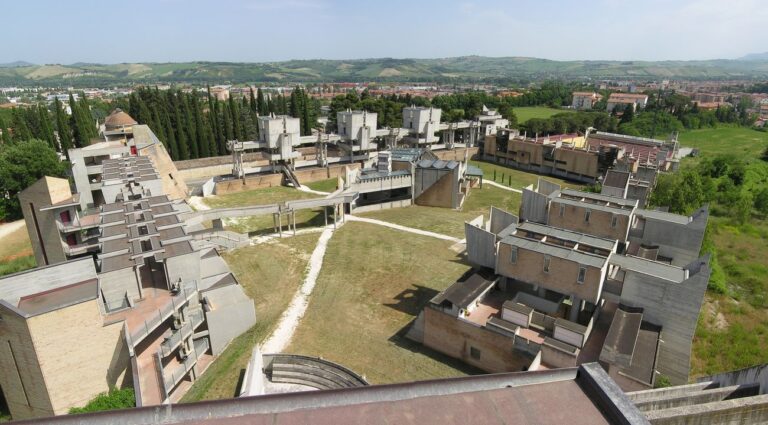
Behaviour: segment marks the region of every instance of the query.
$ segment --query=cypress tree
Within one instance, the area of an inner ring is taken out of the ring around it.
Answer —
[[[261,115],[266,115],[271,112],[266,101],[264,96],[263,89],[258,89],[257,98],[257,104],[258,114]]]
[[[187,137],[185,132],[181,113],[180,100],[176,95],[169,93],[169,96],[172,100],[173,117],[174,127],[176,131],[176,140],[178,147],[178,156],[180,160],[186,160],[190,158]]]
[[[12,115],[13,141],[18,142],[27,141],[33,139],[32,133],[25,120],[23,111],[19,108],[14,108]]]
[[[290,99],[290,115],[295,118],[300,118],[300,105],[298,99],[298,94],[297,96],[298,87],[291,92]]]
[[[59,151],[59,147],[56,142],[50,117],[48,110],[45,107],[38,105],[37,110],[40,120],[41,128],[44,135],[44,138],[48,143],[54,150]]]
[[[234,137],[233,130],[233,126],[231,120],[231,114],[227,103],[221,103],[221,115],[223,126],[225,133],[225,140],[232,140]]]
[[[91,139],[98,137],[98,131],[96,126],[94,117],[92,116],[90,106],[86,97],[82,91],[80,94],[80,107],[81,119],[84,125],[84,131],[87,136],[86,145],[90,144]]]
[[[166,147],[173,160],[179,160],[179,149],[171,121],[167,112],[167,110],[164,110],[162,120],[163,118],[163,126],[165,127],[166,141]]]
[[[308,99],[304,99],[303,106],[303,115],[305,134],[303,135],[311,135],[312,125],[310,118],[309,105]]]
[[[233,132],[233,139],[238,140],[242,140],[239,110],[237,103],[234,101],[231,95],[228,100],[228,107],[230,115],[230,121],[232,122]]]
[[[258,106],[254,92],[253,88],[251,86],[250,90],[249,103],[249,107],[252,113],[254,114],[258,114],[259,112]]]
[[[189,152],[189,156],[192,160],[200,157],[197,142],[197,134],[194,121],[194,106],[192,102],[196,101],[191,95],[187,95],[179,90],[178,95],[182,100],[181,104],[182,108],[182,116],[184,120],[185,129],[187,130],[187,144]]]
[[[58,98],[56,98],[54,102],[56,127],[62,152],[68,158],[68,151],[72,146],[72,135],[66,114]]]
[[[193,109],[196,134],[195,148],[200,158],[203,158],[211,156],[210,150],[210,146],[206,137],[201,110],[199,102],[195,101]]]

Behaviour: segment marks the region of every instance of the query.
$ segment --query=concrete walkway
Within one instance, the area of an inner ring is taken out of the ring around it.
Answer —
[[[522,193],[522,190],[509,187],[498,183],[493,181],[484,180],[482,184],[488,184],[495,187],[505,190],[510,191],[517,193]]]
[[[23,227],[25,225],[25,221],[23,220],[18,220],[13,222],[5,223],[0,224],[0,239],[1,239]]]
[[[314,190],[305,185],[301,185],[297,190],[299,190],[303,192],[309,193],[326,196],[331,194],[331,192],[327,192]]]
[[[289,344],[296,329],[308,306],[309,297],[313,290],[322,265],[323,258],[329,241],[334,231],[333,227],[327,227],[323,231],[313,252],[310,259],[306,276],[302,285],[296,293],[288,307],[281,316],[276,328],[270,336],[264,342],[261,347],[261,351],[268,354],[273,353],[281,353]]]
[[[352,221],[356,221],[388,227],[394,229],[407,232],[454,242],[461,242],[461,239],[438,233],[417,229],[396,224],[379,220],[359,217],[351,215],[347,215],[345,220]]]

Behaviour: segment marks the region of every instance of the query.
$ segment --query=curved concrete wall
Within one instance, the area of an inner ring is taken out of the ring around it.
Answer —
[[[333,389],[359,387],[369,385],[367,381],[361,376],[347,368],[335,363],[319,358],[299,355],[277,354],[265,354],[263,357],[265,374],[271,382],[299,384],[319,389]]]

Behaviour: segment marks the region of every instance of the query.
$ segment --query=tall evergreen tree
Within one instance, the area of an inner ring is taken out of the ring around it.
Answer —
[[[58,151],[59,147],[58,147],[56,142],[50,117],[48,110],[42,105],[38,105],[37,110],[39,117],[41,129],[43,133],[44,139],[53,149]]]
[[[33,137],[32,133],[28,126],[24,117],[24,112],[19,108],[14,108],[12,114],[12,119],[13,139],[15,142],[19,142],[31,140]]]
[[[59,142],[61,146],[62,153],[68,158],[68,151],[72,146],[72,134],[69,125],[68,119],[61,103],[58,98],[55,98],[54,103],[54,111],[56,126]]]
[[[231,95],[228,100],[228,107],[230,115],[230,119],[232,123],[233,131],[233,139],[238,140],[242,140],[241,130],[241,126],[239,112],[238,104],[234,100]]]
[[[169,97],[172,101],[173,117],[174,127],[176,131],[176,141],[178,146],[179,158],[181,160],[186,160],[190,158],[189,148],[187,136],[184,127],[185,122],[182,117],[182,113],[180,104],[181,100],[175,95],[169,92]]]
[[[175,133],[167,110],[165,107],[162,115],[163,125],[165,129],[166,139],[165,141],[166,147],[173,160],[179,160],[179,148],[177,143]]]
[[[266,115],[270,113],[271,112],[266,101],[264,96],[263,89],[259,88],[261,89],[258,89],[257,100],[257,107],[259,115]]]
[[[191,159],[195,159],[200,157],[197,141],[197,133],[194,118],[194,104],[197,100],[194,96],[186,94],[179,90],[178,95],[182,98],[183,116],[185,120],[185,125],[187,130],[188,142],[188,147]]]
[[[259,112],[258,105],[254,92],[253,88],[251,86],[250,90],[249,103],[249,107],[252,113],[254,114],[258,114]]]
[[[211,156],[210,147],[204,127],[203,119],[199,102],[195,99],[193,110],[196,134],[195,148],[200,158],[205,158]]]

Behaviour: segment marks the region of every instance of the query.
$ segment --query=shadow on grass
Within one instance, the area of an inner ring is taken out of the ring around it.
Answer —
[[[311,218],[307,219],[297,219],[296,224],[296,230],[308,228],[323,227],[325,224],[325,219],[321,208],[320,210],[311,210],[312,213],[316,213]],[[275,227],[268,226],[257,229],[248,231],[248,236],[250,237],[267,235],[276,233]],[[285,216],[282,224],[283,226],[283,233],[292,233],[292,229],[288,230],[289,217]],[[332,212],[328,212],[328,224],[333,224],[333,217]]]
[[[397,301],[396,303],[383,304],[383,305],[412,316],[417,316],[427,303],[439,293],[437,290],[427,287],[419,285],[415,285],[411,288],[406,289],[393,298]]]

